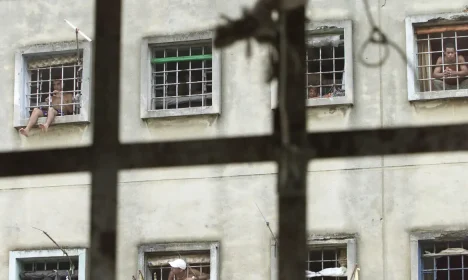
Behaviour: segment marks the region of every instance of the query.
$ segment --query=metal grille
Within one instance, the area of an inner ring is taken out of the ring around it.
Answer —
[[[438,78],[434,76],[434,71],[437,66],[441,66],[441,73],[448,67],[454,69],[452,70],[461,71],[460,67],[466,63],[459,63],[459,57],[462,56],[467,59],[468,55],[468,31],[447,31],[443,32],[433,32],[429,33],[425,32],[419,32],[428,34],[417,34],[417,60],[419,92],[438,91],[468,89],[468,79],[464,76],[457,76]],[[453,62],[446,61],[446,58],[444,54],[444,47],[448,43],[453,44],[455,51],[455,61]],[[441,64],[437,65],[437,60],[441,58]]]
[[[176,46],[156,47],[152,48],[152,87],[151,106],[150,110],[160,110],[212,106],[212,52],[211,41],[206,41],[197,44]]]
[[[28,271],[32,272],[41,271],[66,270],[70,270],[70,264],[68,258],[62,258],[58,259],[54,258],[55,259],[45,259],[29,261],[22,261],[22,265],[23,271]],[[76,258],[72,258],[72,261],[75,267],[75,271],[78,271],[78,262]]]
[[[421,275],[421,279],[426,280],[461,280],[468,279],[468,255],[459,254],[449,255],[450,256],[444,255],[432,256],[427,254],[444,254],[441,251],[451,248],[457,248],[468,249],[468,241],[453,241],[451,242],[421,242],[420,246],[421,268],[422,266]]]
[[[171,270],[171,269],[170,265],[166,265],[164,266],[154,267],[150,268],[150,269],[152,276],[152,280],[168,280],[169,274]],[[209,275],[210,273],[210,263],[190,263],[190,267],[186,269],[187,273],[190,273],[190,268],[195,270],[197,270],[201,272],[202,273]],[[172,280],[174,279],[169,279]]]
[[[327,246],[325,247],[317,247],[309,249],[308,257],[307,262],[307,269],[311,271],[317,272],[327,268],[332,268],[337,267],[346,266],[346,253],[347,251],[346,246],[342,246],[334,247]],[[344,279],[341,277],[318,277],[312,279],[323,280],[335,280]]]
[[[345,96],[345,90],[344,84],[345,78],[345,59],[344,36],[344,32],[338,32],[340,33],[325,35],[312,35],[309,37],[306,55],[307,71],[306,75],[307,83],[307,89],[306,94],[307,98],[326,98],[336,96]]]
[[[27,100],[27,104],[26,109],[29,115],[36,108],[46,110],[52,106],[63,115],[75,115],[80,113],[80,105],[79,101],[81,94],[81,83],[82,67],[76,62],[72,63],[66,63],[55,65],[35,67],[31,70],[31,63],[28,71],[29,79],[27,83],[28,87]],[[59,81],[61,90],[55,92],[54,81]]]
[[[283,279],[299,279],[304,272],[306,208],[305,183],[307,176],[307,167],[304,160],[338,157],[389,155],[468,150],[468,128],[466,124],[423,127],[401,127],[331,132],[313,132],[306,134],[305,118],[304,77],[290,74],[288,65],[293,64],[288,47],[298,49],[302,68],[305,54],[303,31],[305,19],[305,6],[291,11],[281,11],[280,16],[287,18],[283,22],[284,30],[280,28],[280,58],[287,58],[285,63],[280,63],[280,72],[284,86],[279,103],[285,121],[280,125],[280,113],[275,113],[273,135],[155,143],[120,143],[119,139],[121,26],[122,0],[95,0],[95,37],[93,83],[93,91],[100,93],[93,96],[93,141],[91,146],[87,147],[5,152],[0,153],[1,168],[0,177],[87,171],[92,171],[91,212],[90,279],[116,280],[117,186],[117,174],[120,169],[126,169],[232,163],[238,163],[274,161],[278,163],[279,249],[279,275]],[[32,158],[41,158],[42,164],[30,164]],[[57,158],[63,159],[60,165],[56,164]]]

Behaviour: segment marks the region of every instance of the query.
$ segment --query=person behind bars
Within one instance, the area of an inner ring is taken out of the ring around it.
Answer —
[[[468,79],[465,78],[468,74],[468,69],[465,63],[465,59],[462,55],[458,55],[458,60],[455,47],[451,42],[445,44],[445,50],[443,54],[444,56],[442,61],[442,56],[439,57],[436,63],[436,66],[433,72],[433,76],[437,79],[433,81],[433,90],[437,91],[446,90],[457,90],[457,79],[459,84],[459,89],[468,89]],[[444,59],[444,66],[442,64]]]
[[[171,267],[171,271],[168,277],[168,280],[180,280],[201,279],[199,280],[205,279],[209,279],[209,275],[203,273],[195,269],[193,269],[189,266],[187,270],[187,265],[185,261],[181,259],[177,259],[169,263]]]
[[[47,132],[48,128],[56,116],[59,115],[61,116],[71,114],[73,113],[73,105],[60,105],[63,104],[69,104],[73,102],[73,93],[63,93],[61,80],[53,80],[53,91],[51,95],[44,100],[49,103],[49,99],[51,106],[36,108],[32,111],[29,121],[26,128],[22,128],[18,131],[24,136],[28,136],[31,128],[35,125],[39,117],[47,117],[46,123],[38,125],[43,131]],[[63,103],[61,102],[63,97]]]

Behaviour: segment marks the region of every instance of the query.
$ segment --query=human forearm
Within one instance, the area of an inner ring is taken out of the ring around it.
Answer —
[[[433,74],[434,78],[441,79],[442,79],[444,75],[440,73],[435,73]]]
[[[462,71],[456,71],[452,72],[452,76],[454,76],[458,78],[459,77],[463,77],[468,76],[468,71],[466,70]]]

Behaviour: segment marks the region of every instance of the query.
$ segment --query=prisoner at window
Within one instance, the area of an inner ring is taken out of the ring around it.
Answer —
[[[336,96],[345,96],[345,59],[344,36],[343,29],[333,29],[333,33],[325,34],[309,34],[307,41],[306,63],[307,69],[306,77],[307,85],[307,89],[306,94],[307,98],[328,98]]]
[[[74,266],[74,270],[70,273],[70,263],[68,258],[48,258],[46,259],[25,261],[21,261],[22,271],[19,276],[21,280],[66,280],[68,275],[70,274],[72,280],[78,280],[78,258],[71,258]]]
[[[419,256],[421,265],[420,266],[420,275],[419,279],[426,280],[431,280],[436,279],[440,280],[459,279],[461,280],[468,279],[468,242],[466,240],[452,241],[436,241],[438,242],[430,241],[420,241],[420,252]]]
[[[152,48],[152,87],[151,106],[150,110],[163,110],[212,106],[212,46],[211,41],[205,41],[188,45],[168,46],[158,46]]]
[[[151,280],[182,280],[186,279],[188,280],[195,276],[195,279],[210,279],[210,251],[191,251],[189,252],[183,252],[181,256],[177,252],[151,253],[147,255],[147,262],[148,268],[151,273]]]
[[[28,68],[29,80],[27,83],[28,87],[27,100],[28,104],[26,108],[30,116],[35,107],[47,112],[52,105],[59,113],[58,116],[69,115],[78,115],[80,111],[81,81],[82,75],[82,67],[77,58],[77,53],[65,55],[57,55],[43,56],[33,59],[28,60]],[[60,81],[63,94],[58,94],[54,93],[54,81]]]
[[[341,246],[334,246],[314,247],[309,250],[307,265],[306,278],[309,278],[321,280],[332,280],[330,279],[338,280],[347,275],[347,252],[346,245]]]
[[[468,89],[468,69],[466,64],[466,60],[468,53],[468,25],[450,25],[448,26],[440,26],[420,27],[415,29],[417,44],[417,59],[419,92],[439,91],[465,89]]]

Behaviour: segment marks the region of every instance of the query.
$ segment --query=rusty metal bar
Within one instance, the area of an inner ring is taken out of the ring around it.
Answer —
[[[125,160],[118,155],[120,146],[119,137],[120,54],[121,36],[121,0],[95,0],[95,44],[94,49],[93,92],[94,101],[93,116],[93,140],[91,159],[92,184],[91,197],[90,270],[90,280],[116,280],[116,237],[117,231],[116,227],[117,221],[117,183],[119,159]]]
[[[307,159],[408,154],[438,152],[468,151],[468,125],[457,124],[444,126],[389,128],[381,129],[307,133],[307,147],[302,151]],[[216,139],[130,144],[124,144],[119,147],[119,165],[119,169],[149,168],[238,163],[278,161],[279,157],[279,143],[278,136],[256,136],[236,138],[222,138]],[[46,174],[91,171],[90,157],[92,153],[89,147],[82,148],[56,149],[37,151],[20,151],[0,153],[0,177]],[[40,164],[36,164],[30,159],[40,159]]]
[[[279,212],[279,236],[278,279],[303,279],[305,275],[307,255],[306,236],[306,203],[307,199],[306,192],[307,165],[308,161],[304,153],[306,140],[305,97],[304,99],[305,79],[305,30],[304,26],[305,18],[305,3],[287,10],[285,3],[291,0],[283,0],[278,2],[284,5],[280,8],[279,39],[279,76],[278,91],[279,109],[275,118],[275,133],[281,137],[280,156],[278,160],[278,180],[277,184]]]

